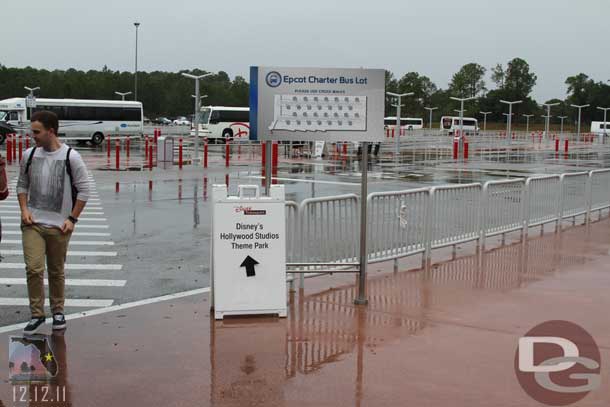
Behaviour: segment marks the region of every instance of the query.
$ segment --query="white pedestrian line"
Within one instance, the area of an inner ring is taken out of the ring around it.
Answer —
[[[20,210],[13,209],[9,208],[2,210],[0,210],[0,214],[20,214]],[[90,215],[98,215],[103,216],[104,214],[104,212],[92,212],[85,209],[83,212],[83,214]]]
[[[116,244],[112,241],[88,241],[70,240],[69,246],[75,245],[84,246],[113,246]],[[21,239],[16,240],[2,240],[0,244],[3,245],[19,244],[19,245],[23,244]]]
[[[115,305],[108,307],[66,315],[66,320],[74,320],[128,309],[160,302],[172,300],[207,293],[211,290],[208,286],[204,288],[197,289],[174,294],[141,300],[129,303]],[[27,322],[0,327],[0,333],[5,333],[23,329],[27,324]],[[46,323],[51,325],[52,321],[52,318],[47,318]]]
[[[66,307],[107,307],[111,306],[114,302],[114,300],[107,300],[85,299],[66,299],[64,305]],[[29,306],[29,299],[25,298],[0,298],[0,306]],[[49,298],[45,302],[48,307],[49,305]]]
[[[105,257],[117,257],[118,253],[116,252],[92,251],[72,251],[68,250],[67,253],[68,256],[82,256]],[[23,256],[23,251],[21,250],[1,250],[0,253],[2,255],[16,255]]]
[[[112,235],[109,233],[87,232],[75,232],[71,235],[74,236],[86,236],[105,237],[109,237]],[[3,235],[20,235],[23,233],[20,231],[2,231]]]
[[[81,224],[80,221],[76,227],[76,228],[81,229],[81,228],[96,229],[109,229],[109,225],[93,225]],[[20,223],[3,223],[3,226],[10,227],[20,227]]]
[[[83,223],[80,223],[84,221],[101,222],[106,222],[108,218],[95,218],[79,217],[79,225]],[[21,217],[9,216],[3,216],[2,219],[5,220],[21,220]]]
[[[64,266],[66,270],[94,270],[99,271],[103,270],[112,271],[121,271],[123,266],[119,264],[74,264],[68,263]],[[25,269],[25,263],[0,263],[0,269]]]
[[[68,286],[97,287],[124,287],[126,284],[126,280],[116,280],[94,279],[65,279],[65,285]],[[27,283],[26,278],[0,278],[0,285],[26,285]],[[48,286],[48,280],[44,278],[44,284]]]

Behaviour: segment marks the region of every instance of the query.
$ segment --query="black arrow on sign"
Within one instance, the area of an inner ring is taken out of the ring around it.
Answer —
[[[254,259],[250,256],[247,256],[240,266],[241,267],[245,267],[246,269],[246,273],[247,277],[254,277],[255,275],[255,265],[256,265],[260,264]]]

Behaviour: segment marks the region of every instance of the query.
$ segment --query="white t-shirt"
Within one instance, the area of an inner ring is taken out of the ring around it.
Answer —
[[[22,158],[17,186],[17,194],[28,194],[27,204],[35,224],[50,227],[61,227],[72,211],[72,192],[70,178],[67,173],[66,160],[69,147],[63,143],[60,148],[52,152],[46,151],[42,148],[36,148],[27,175],[25,171],[28,160],[32,152],[33,148],[27,150]],[[78,192],[76,199],[87,202],[89,196],[89,186],[86,166],[79,153],[74,150],[70,150],[70,164],[73,182]]]

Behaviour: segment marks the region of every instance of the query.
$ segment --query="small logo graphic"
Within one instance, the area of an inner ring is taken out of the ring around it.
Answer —
[[[127,124],[124,123],[120,125],[121,128],[125,128],[128,127]]]
[[[57,376],[58,370],[58,365],[48,337],[44,335],[33,335],[21,337],[9,337],[9,376],[10,380],[13,384],[38,382],[47,383],[51,381]]]
[[[282,78],[280,74],[276,71],[272,71],[267,74],[266,78],[266,82],[268,86],[274,88],[280,86],[282,82]]]
[[[565,406],[573,404],[583,399],[591,392],[599,388],[601,384],[601,358],[599,349],[594,339],[588,332],[578,325],[565,321],[549,321],[535,327],[519,340],[519,345],[516,352],[514,363],[517,378],[524,391],[535,400],[541,403],[552,406]]]

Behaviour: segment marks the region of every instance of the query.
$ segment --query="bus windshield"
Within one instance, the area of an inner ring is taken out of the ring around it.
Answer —
[[[7,112],[5,111],[0,111],[0,121],[4,121],[6,116],[7,116]]]
[[[207,108],[203,109],[202,108],[200,119],[200,124],[208,124],[209,122],[210,117],[211,113],[211,109]]]

